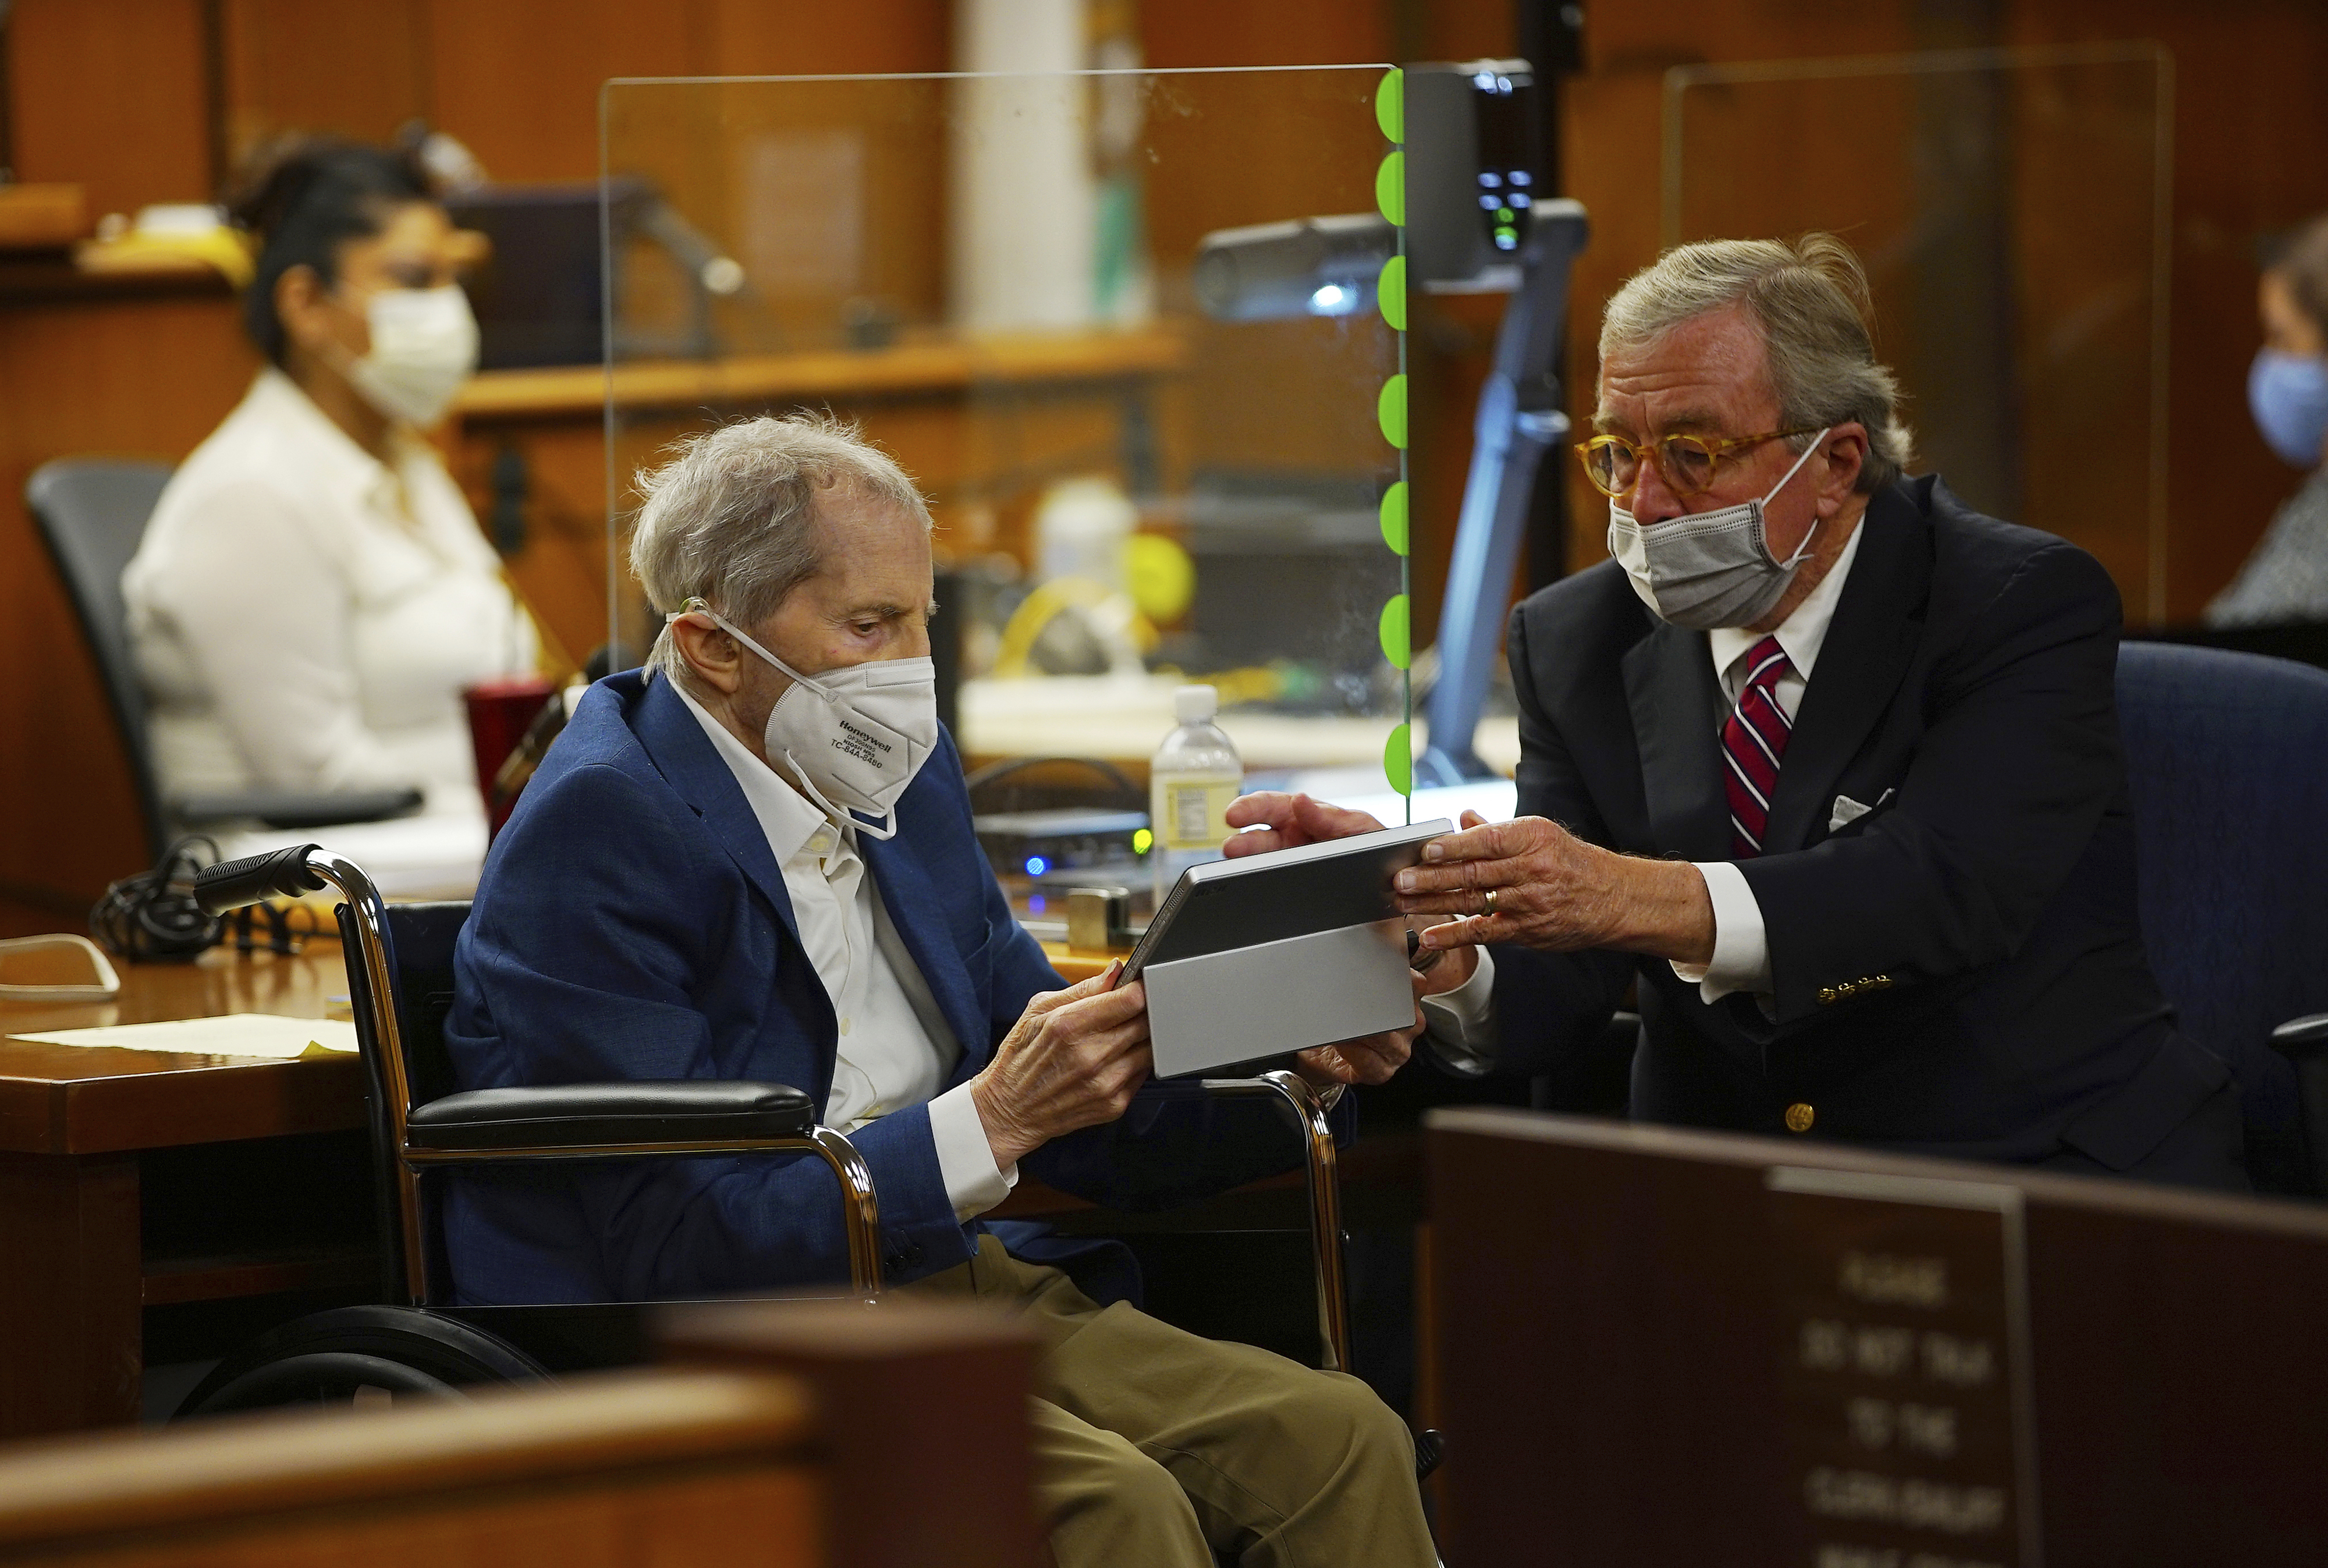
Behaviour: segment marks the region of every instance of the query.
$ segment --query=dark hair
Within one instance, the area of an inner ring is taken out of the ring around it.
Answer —
[[[2328,337],[2328,216],[2312,219],[2293,230],[2268,238],[2261,248],[2262,271],[2278,273],[2286,279],[2296,305],[2323,335]]]
[[[228,204],[232,220],[261,242],[254,276],[243,297],[245,330],[269,360],[281,364],[286,342],[276,305],[276,288],[283,274],[296,266],[310,266],[327,287],[336,282],[336,252],[342,242],[380,234],[396,208],[410,202],[435,200],[429,180],[411,155],[343,140],[292,136],[262,149]]]

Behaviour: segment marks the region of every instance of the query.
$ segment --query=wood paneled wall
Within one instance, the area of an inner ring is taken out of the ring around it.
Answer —
[[[611,75],[933,70],[949,63],[952,0],[863,0],[840,7],[750,0],[15,0],[9,23],[7,108],[19,176],[83,183],[98,212],[209,195],[227,162],[268,134],[295,127],[378,138],[415,116],[453,131],[502,180],[581,179],[596,171],[597,87]],[[1669,65],[2003,43],[2154,38],[2173,52],[2178,83],[2173,202],[2168,617],[2188,620],[2235,569],[2297,478],[2264,450],[2245,412],[2244,368],[2255,346],[2252,249],[2258,237],[2328,207],[2327,9],[2301,0],[1870,0],[1852,7],[1769,0],[1587,0],[1587,70],[1565,88],[1565,183],[1591,211],[1594,234],[1574,288],[1576,407],[1590,407],[1591,342],[1607,293],[1657,250],[1660,79]],[[0,884],[39,891],[61,915],[143,859],[117,756],[74,628],[20,505],[24,476],[48,457],[94,450],[179,458],[228,410],[252,368],[223,292],[0,305],[0,655],[19,676],[0,695]],[[1138,8],[1145,57],[1157,67],[1356,61],[1509,53],[1516,33],[1508,0],[1151,0]],[[1415,416],[1417,638],[1428,639],[1468,455],[1469,417],[1499,308],[1492,297],[1418,302],[1409,343]],[[1599,559],[1598,498],[1572,476],[1574,565]],[[2055,470],[2124,460],[2107,449],[2038,453]],[[1774,146],[1773,158],[1817,160],[1829,150]]]
[[[1608,294],[1657,253],[1661,85],[1667,68],[1688,63],[1896,53],[1910,50],[2137,41],[2157,42],[2173,55],[2175,100],[2170,258],[2168,474],[2164,620],[2187,624],[2229,578],[2301,477],[2270,455],[2254,431],[2246,406],[2245,371],[2260,338],[2255,322],[2256,244],[2328,206],[2328,99],[2317,87],[2328,67],[2328,9],[2299,0],[2225,0],[2201,7],[2168,0],[1873,0],[1867,5],[1806,6],[1780,0],[1600,0],[1587,6],[1587,72],[1569,85],[1564,131],[1568,187],[1591,211],[1592,244],[1578,266],[1573,315],[1578,412],[1590,412],[1591,340]],[[2032,453],[2027,461],[2059,484],[2063,474],[2144,460],[2102,437]],[[1847,178],[1850,147],[1770,146],[1768,156]],[[1598,530],[1580,525],[1570,542],[1572,567],[1602,559]],[[1603,505],[1570,465],[1572,507],[1587,519]],[[2146,606],[2128,593],[2129,621],[2147,620]]]

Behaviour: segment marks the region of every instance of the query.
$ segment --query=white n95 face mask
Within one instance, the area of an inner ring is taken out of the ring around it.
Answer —
[[[445,415],[459,389],[476,369],[480,333],[465,291],[455,284],[435,288],[385,290],[371,297],[366,311],[371,347],[361,358],[349,357],[338,367],[362,397],[380,413],[425,428],[433,426]]]
[[[934,750],[938,735],[934,661],[927,657],[878,661],[840,667],[812,678],[790,667],[698,598],[665,618],[669,622],[693,612],[701,614],[794,682],[772,709],[763,738],[770,763],[783,758],[809,796],[836,818],[845,810],[884,818],[879,825],[856,821],[858,829],[881,840],[896,836],[895,803]]]
[[[1607,548],[1625,570],[1636,593],[1658,617],[1676,626],[1700,630],[1749,625],[1764,618],[1785,594],[1818,530],[1816,519],[1796,551],[1783,562],[1772,556],[1765,536],[1763,509],[1802,467],[1827,432],[1824,428],[1765,497],[1707,512],[1686,514],[1643,528],[1611,498]]]

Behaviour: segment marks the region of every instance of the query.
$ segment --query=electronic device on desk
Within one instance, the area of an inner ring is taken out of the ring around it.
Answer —
[[[1144,794],[1120,768],[1103,759],[1036,756],[1008,758],[975,769],[964,780],[973,812],[973,829],[998,878],[1014,886],[1022,879],[1063,894],[1071,886],[1136,882],[1151,839]],[[1047,913],[1036,906],[1026,913]]]
[[[1145,812],[1076,807],[981,813],[973,816],[973,829],[999,878],[1022,877],[1074,886],[1078,872],[1103,873],[1104,880],[1122,880],[1137,872],[1150,841],[1149,817]]]
[[[1419,862],[1423,844],[1454,828],[1442,819],[1193,867],[1179,878],[1135,947],[1119,982],[1145,981],[1156,1076],[1195,1074],[1413,1024],[1414,1012],[1405,925],[1391,885],[1398,870]]]

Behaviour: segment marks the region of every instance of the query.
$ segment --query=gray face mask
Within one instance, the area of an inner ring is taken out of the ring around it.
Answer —
[[[1782,562],[1770,553],[1765,534],[1763,509],[1802,467],[1828,431],[1824,428],[1765,497],[1707,512],[1685,515],[1643,528],[1611,499],[1607,547],[1626,572],[1636,593],[1656,615],[1675,625],[1700,630],[1748,625],[1765,618],[1784,595],[1817,532],[1816,521],[1794,554]]]

